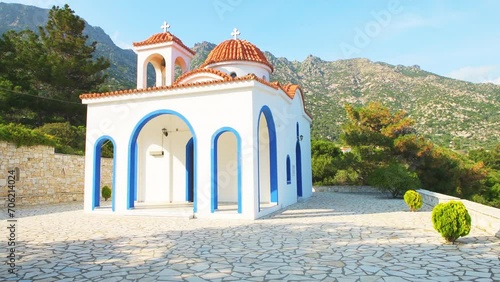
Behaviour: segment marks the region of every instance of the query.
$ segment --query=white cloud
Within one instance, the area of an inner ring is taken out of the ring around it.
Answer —
[[[131,42],[127,42],[120,39],[120,33],[117,31],[115,31],[111,37],[112,41],[119,47],[123,49],[133,49],[132,44]]]
[[[395,16],[392,20],[387,30],[388,34],[392,35],[396,35],[411,30],[421,28],[435,28],[444,26],[455,22],[464,20],[467,16],[465,14],[453,11],[449,11],[446,13],[434,13],[430,15],[423,15],[415,13],[410,12]]]
[[[500,85],[500,76],[497,71],[498,67],[494,66],[480,66],[476,67],[468,66],[454,70],[447,74],[449,77],[461,80],[477,83],[491,82]]]

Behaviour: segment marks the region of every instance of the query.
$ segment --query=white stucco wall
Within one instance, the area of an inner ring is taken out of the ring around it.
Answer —
[[[278,190],[278,203],[281,208],[297,201],[296,184],[296,177],[292,175],[292,184],[286,184],[286,155],[290,155],[292,167],[295,167],[296,124],[298,120],[303,139],[301,143],[303,182],[303,197],[309,197],[313,191],[311,178],[309,120],[304,116],[302,101],[298,94],[292,101],[282,92],[255,81],[237,81],[239,82],[138,93],[83,100],[88,106],[87,130],[88,134],[86,155],[85,198],[84,209],[88,211],[92,210],[93,164],[94,143],[100,136],[110,136],[115,142],[116,149],[115,188],[115,210],[119,212],[127,210],[128,182],[131,134],[141,119],[158,110],[174,111],[181,114],[190,124],[194,133],[190,132],[186,123],[179,118],[171,115],[162,115],[152,119],[145,125],[138,137],[138,199],[146,202],[185,201],[186,181],[185,156],[186,144],[192,135],[195,140],[195,150],[197,213],[199,217],[211,216],[212,140],[216,132],[222,128],[232,128],[241,136],[241,163],[242,211],[241,218],[253,219],[263,215],[258,209],[258,161],[257,127],[261,108],[265,105],[271,109],[276,127],[277,138]],[[220,148],[234,149],[234,137],[225,133],[219,137]],[[161,130],[164,126],[169,130],[169,136],[163,139],[163,149],[166,153],[161,157],[149,155],[151,150],[161,150]],[[227,190],[221,189],[219,195],[219,202],[228,201],[232,202],[236,197],[232,188]],[[231,156],[220,149],[219,164],[230,162]],[[236,178],[231,178],[227,187],[235,187]]]
[[[223,62],[209,65],[208,67],[230,74],[233,72],[239,77],[241,77],[250,74],[255,74],[259,78],[269,81],[271,70],[269,67],[263,64],[259,63],[240,61],[229,61],[227,62]]]
[[[224,203],[237,203],[238,195],[238,190],[237,150],[237,139],[233,132],[226,132],[220,135],[218,142],[217,161],[218,166],[217,170],[218,174],[218,201]]]

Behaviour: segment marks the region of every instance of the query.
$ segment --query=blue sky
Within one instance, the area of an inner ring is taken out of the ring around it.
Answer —
[[[363,57],[396,65],[419,65],[423,69],[437,74],[474,82],[492,82],[500,84],[500,1],[494,0],[371,0],[310,0],[194,0],[172,1],[143,0],[139,1],[125,0],[119,1],[103,0],[17,0],[3,2],[16,2],[46,8],[67,3],[80,16],[87,20],[91,25],[102,27],[119,47],[131,48],[133,42],[141,41],[156,33],[161,32],[160,25],[166,20],[171,26],[170,31],[189,46],[202,41],[208,41],[216,44],[228,39],[233,28],[237,27],[241,32],[240,38],[250,41],[264,51],[270,51],[276,56],[301,61],[311,54],[328,61],[342,59]]]

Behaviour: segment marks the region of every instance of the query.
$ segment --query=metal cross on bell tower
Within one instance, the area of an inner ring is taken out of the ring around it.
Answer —
[[[170,27],[170,26],[165,20],[163,24],[160,28],[162,28],[164,33],[166,33]]]

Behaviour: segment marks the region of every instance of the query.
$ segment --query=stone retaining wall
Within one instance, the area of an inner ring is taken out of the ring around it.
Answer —
[[[52,203],[58,203],[74,201],[83,201],[84,187],[84,156],[58,154],[54,152],[54,148],[46,146],[17,147],[13,144],[0,141],[0,197],[6,197],[8,188],[6,185],[7,171],[18,166],[20,170],[20,179],[16,183],[16,205],[36,205]],[[113,160],[108,158],[103,158],[101,162],[101,187],[104,185],[112,186],[112,169]]]
[[[471,217],[472,225],[485,231],[495,236],[500,238],[500,209],[495,208],[484,205],[455,197],[450,196],[421,189],[422,190],[417,190],[422,196],[424,204],[429,205],[433,207],[439,203],[448,202],[452,200],[461,201],[466,207]]]
[[[382,193],[378,190],[370,186],[320,186],[316,187],[313,187],[313,192],[333,192],[352,193]]]

